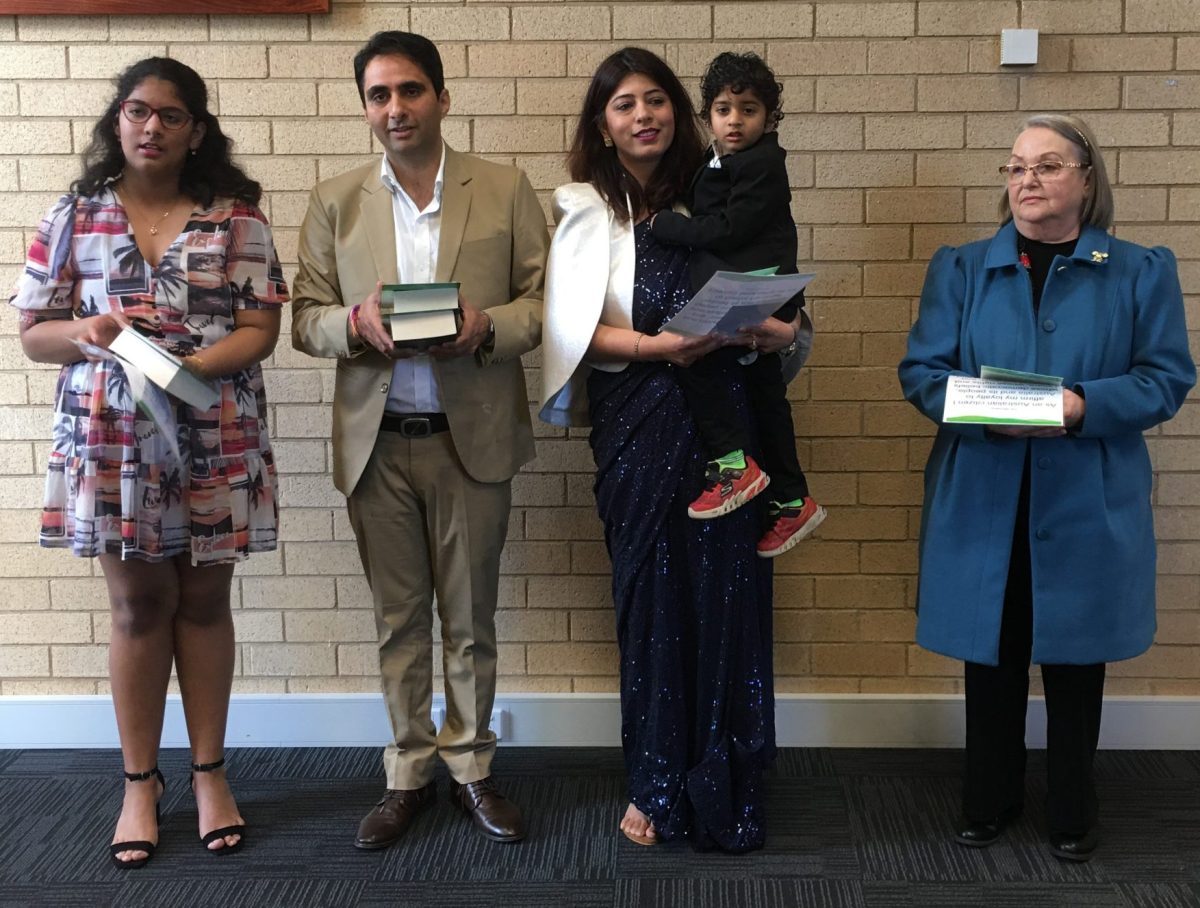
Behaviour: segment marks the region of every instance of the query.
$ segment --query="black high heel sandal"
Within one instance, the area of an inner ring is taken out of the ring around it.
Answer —
[[[225,855],[235,852],[240,849],[245,840],[246,834],[246,827],[244,823],[219,828],[212,830],[201,837],[201,844],[204,850],[214,855]],[[194,773],[202,773],[215,771],[225,765],[225,758],[223,757],[217,761],[206,764],[191,764],[192,773],[190,784],[194,792]],[[218,849],[209,849],[208,845],[217,840],[235,834],[241,838],[233,845],[226,844]]]
[[[120,842],[110,845],[111,859],[116,866],[124,870],[136,869],[145,865],[154,855],[156,848],[156,843],[140,841],[133,841]],[[165,779],[157,766],[150,770],[140,773],[123,772],[125,779],[131,782],[142,782],[154,778],[162,785],[162,789],[155,804],[155,812],[156,824],[161,824],[160,801],[166,787]],[[124,861],[118,858],[118,854],[129,851],[146,851],[146,857],[139,859]]]

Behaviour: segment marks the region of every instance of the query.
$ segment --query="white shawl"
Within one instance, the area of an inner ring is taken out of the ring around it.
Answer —
[[[556,226],[547,263],[543,317],[542,378],[542,406],[538,417],[553,425],[588,426],[586,382],[590,368],[620,372],[628,363],[588,363],[583,359],[598,324],[632,329],[632,300],[636,251],[632,223],[620,221],[590,183],[571,183],[557,189],[552,200]]]

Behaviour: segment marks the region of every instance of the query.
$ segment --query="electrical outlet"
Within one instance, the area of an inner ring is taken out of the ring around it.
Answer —
[[[490,721],[490,726],[498,741],[506,740],[509,736],[509,730],[508,726],[509,716],[508,710],[497,708],[492,711]]]
[[[509,713],[506,709],[497,708],[492,711],[490,719],[490,727],[496,736],[497,740],[505,740],[509,734]],[[436,706],[431,709],[431,717],[434,727],[439,729],[443,726],[445,719],[445,708],[441,706]]]

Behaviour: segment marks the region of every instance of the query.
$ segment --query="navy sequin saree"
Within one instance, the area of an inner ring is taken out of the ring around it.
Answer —
[[[652,820],[660,840],[688,837],[696,848],[743,852],[763,846],[762,773],[775,754],[773,678],[771,656],[772,562],[755,557],[761,516],[757,501],[713,521],[689,519],[686,506],[703,489],[704,455],[672,364],[635,361],[619,372],[593,371],[588,380],[593,450],[597,468],[595,491],[613,569],[613,588],[621,666],[622,737],[632,803]],[[688,249],[656,244],[645,221],[634,229],[637,254],[633,306],[634,330],[653,333],[688,300]],[[735,365],[728,376],[743,419],[750,420]]]

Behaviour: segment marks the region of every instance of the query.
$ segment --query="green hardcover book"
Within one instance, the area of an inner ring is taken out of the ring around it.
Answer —
[[[381,289],[381,313],[387,318],[395,346],[421,349],[451,341],[457,336],[461,323],[458,297],[460,285],[456,282],[444,283],[406,284],[384,285]]]
[[[203,380],[186,369],[179,358],[168,352],[132,328],[124,328],[108,348],[124,362],[136,367],[153,383],[179,399],[199,409],[209,410],[220,401],[220,392],[217,383]]]
[[[431,283],[429,284],[384,285],[381,291],[381,311],[385,314],[451,310],[458,308],[459,283]]]

